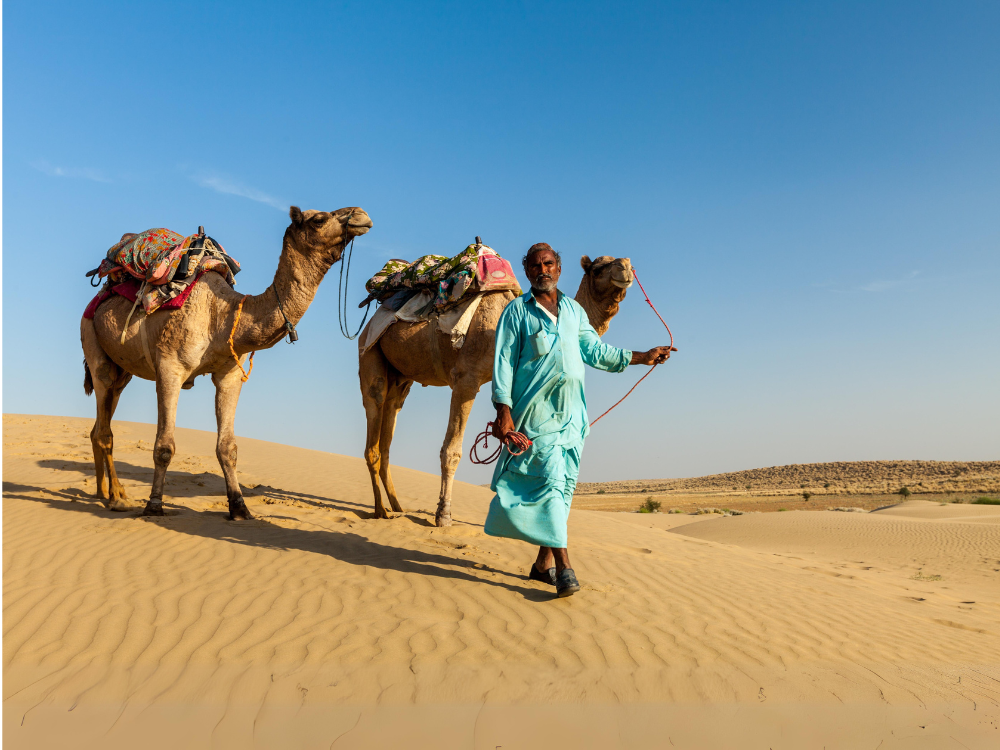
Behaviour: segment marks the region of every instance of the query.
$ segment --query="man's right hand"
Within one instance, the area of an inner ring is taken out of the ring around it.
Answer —
[[[504,440],[508,433],[515,431],[515,426],[512,419],[509,406],[502,404],[497,404],[497,418],[493,421],[492,434],[500,440]]]

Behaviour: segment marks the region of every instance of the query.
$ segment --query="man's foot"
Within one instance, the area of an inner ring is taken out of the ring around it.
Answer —
[[[561,598],[571,596],[580,590],[580,585],[572,568],[567,568],[557,575],[556,583],[557,591],[557,596]]]
[[[541,582],[554,586],[557,586],[556,571],[555,567],[551,567],[543,572],[538,569],[536,565],[532,564],[528,579]]]

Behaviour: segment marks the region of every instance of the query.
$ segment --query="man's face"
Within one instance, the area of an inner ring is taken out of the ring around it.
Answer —
[[[561,273],[561,269],[553,252],[549,250],[542,250],[535,253],[529,258],[526,269],[527,275],[532,287],[536,290],[542,292],[550,292],[556,288]]]

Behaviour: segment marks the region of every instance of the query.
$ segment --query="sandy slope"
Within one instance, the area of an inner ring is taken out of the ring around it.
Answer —
[[[625,747],[995,747],[1000,740],[1000,531],[995,508],[974,508],[974,516],[955,516],[955,508],[915,504],[875,514],[789,513],[720,518],[575,512],[571,521],[572,554],[585,591],[564,601],[522,576],[533,552],[524,544],[485,537],[481,528],[490,492],[457,483],[453,528],[431,527],[437,477],[415,471],[395,470],[407,516],[387,522],[371,520],[368,475],[361,460],[240,439],[240,462],[248,503],[260,520],[235,524],[224,518],[225,499],[211,434],[181,429],[166,492],[174,514],[159,520],[109,512],[94,501],[88,420],[11,415],[4,417],[4,741],[11,747],[365,747],[433,748]],[[132,496],[145,497],[151,475],[152,426],[117,422],[115,451]]]

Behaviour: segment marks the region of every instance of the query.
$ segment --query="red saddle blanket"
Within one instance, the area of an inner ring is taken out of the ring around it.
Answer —
[[[135,302],[143,283],[136,279],[128,279],[123,282],[109,288],[102,289],[90,302],[84,312],[84,319],[93,319],[100,304],[116,294],[124,297],[130,301]],[[194,281],[187,286],[181,293],[160,305],[158,309],[178,309],[183,306],[197,282],[206,271],[202,270],[197,275]]]

